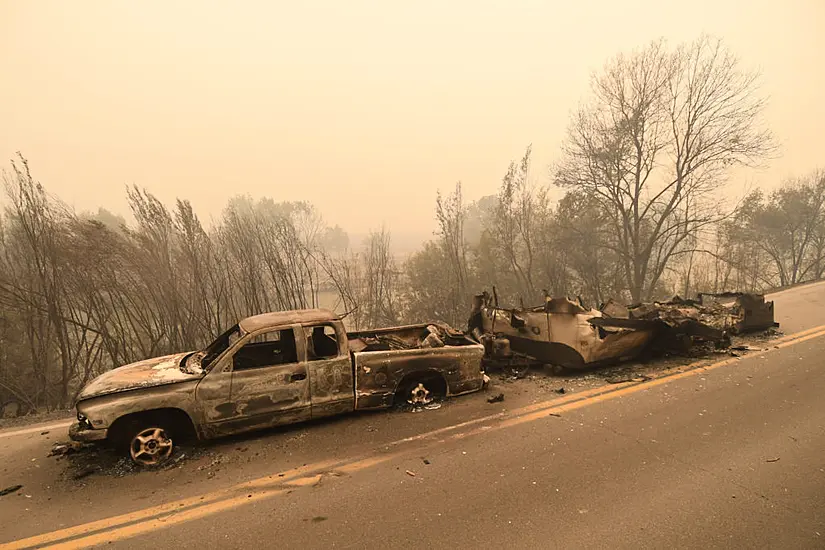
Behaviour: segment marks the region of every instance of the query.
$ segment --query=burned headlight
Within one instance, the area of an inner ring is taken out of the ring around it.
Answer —
[[[82,426],[88,429],[93,429],[93,427],[91,421],[84,415],[80,412],[78,410],[77,417],[78,421],[81,425]]]

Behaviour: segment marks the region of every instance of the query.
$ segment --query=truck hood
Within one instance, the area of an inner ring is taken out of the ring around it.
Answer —
[[[78,396],[78,401],[112,393],[182,382],[200,378],[203,374],[192,374],[181,371],[179,367],[181,360],[190,352],[148,359],[119,367],[105,373],[94,379],[85,386]]]

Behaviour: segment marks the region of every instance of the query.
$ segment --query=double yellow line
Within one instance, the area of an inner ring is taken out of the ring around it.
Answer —
[[[605,401],[726,366],[738,362],[740,358],[731,358],[709,364],[702,361],[663,371],[651,380],[624,383],[590,389],[517,409],[480,418],[399,440],[389,444],[391,452],[339,461],[321,461],[291,470],[284,474],[267,476],[232,486],[228,488],[84,524],[2,544],[0,550],[47,547],[53,549],[83,548],[115,540],[123,540],[166,527],[198,519],[247,504],[274,497],[297,487],[317,484],[327,473],[346,475],[384,463],[406,453],[401,447],[411,442],[443,442],[507,428],[550,416],[556,416],[591,404]],[[770,347],[761,353],[767,353],[825,335],[825,324],[767,343]]]

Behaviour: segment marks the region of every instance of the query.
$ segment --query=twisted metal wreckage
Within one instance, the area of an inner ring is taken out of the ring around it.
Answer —
[[[468,332],[485,346],[487,369],[545,364],[571,369],[593,367],[632,359],[647,353],[663,352],[686,353],[696,344],[713,343],[718,349],[730,346],[730,336],[763,330],[780,326],[774,320],[773,302],[766,302],[763,295],[743,293],[699,294],[697,301],[684,299],[677,296],[667,302],[644,303],[628,306],[609,301],[598,309],[587,309],[579,298],[574,301],[567,298],[546,298],[544,305],[530,308],[500,308],[494,288],[493,296],[486,292],[476,295],[468,325]]]

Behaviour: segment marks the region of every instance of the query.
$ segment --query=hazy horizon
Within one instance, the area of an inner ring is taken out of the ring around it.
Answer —
[[[169,205],[178,197],[189,199],[204,222],[217,217],[229,198],[239,194],[312,202],[326,221],[356,235],[385,226],[396,235],[428,237],[435,228],[434,207],[437,190],[449,192],[460,179],[468,202],[495,193],[509,162],[520,158],[532,142],[536,175],[542,177],[557,153],[570,113],[587,94],[590,74],[615,54],[638,48],[663,35],[672,43],[693,40],[704,32],[723,38],[746,66],[763,70],[762,91],[771,98],[764,117],[780,143],[782,156],[762,170],[739,171],[728,194],[736,194],[748,184],[771,188],[790,176],[801,175],[823,165],[820,136],[825,114],[820,98],[825,82],[825,67],[818,58],[825,44],[818,30],[825,21],[825,3],[818,0],[796,0],[781,6],[774,2],[695,1],[689,10],[663,7],[651,0],[633,2],[633,10],[613,2],[592,0],[556,7],[544,2],[420,2],[401,7],[364,1],[346,3],[214,2],[7,2],[0,5],[0,68],[6,77],[0,91],[0,159],[4,168],[18,150],[30,161],[35,178],[78,211],[105,209],[127,216],[125,185],[142,186]]]

